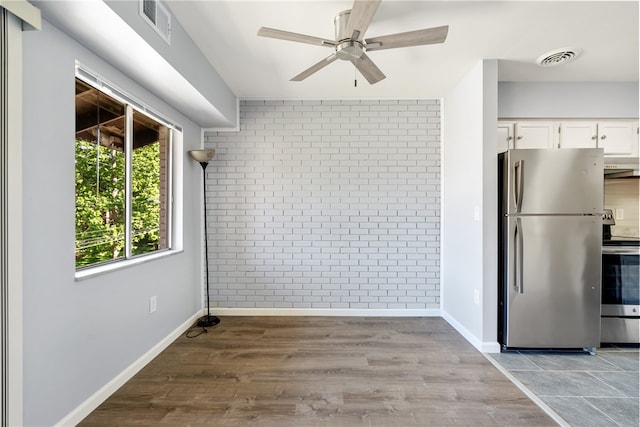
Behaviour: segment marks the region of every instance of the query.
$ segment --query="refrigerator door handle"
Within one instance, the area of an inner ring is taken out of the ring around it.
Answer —
[[[515,197],[516,213],[520,213],[521,211],[523,193],[523,172],[524,160],[519,160],[514,163],[514,192]]]
[[[520,293],[524,293],[523,278],[524,278],[523,271],[523,239],[521,218],[516,218],[516,221],[514,234],[515,258],[514,274],[515,276],[514,285],[515,291]]]

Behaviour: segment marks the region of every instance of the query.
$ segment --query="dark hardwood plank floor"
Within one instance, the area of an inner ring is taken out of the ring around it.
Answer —
[[[129,426],[152,425],[192,426],[456,426],[556,426],[555,422],[542,411],[450,326],[441,318],[274,317],[223,317],[220,325],[195,338],[180,337],[84,420],[80,426]]]

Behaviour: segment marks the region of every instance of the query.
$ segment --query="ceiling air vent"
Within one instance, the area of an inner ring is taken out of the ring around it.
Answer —
[[[565,47],[548,52],[542,55],[536,60],[536,64],[543,67],[549,67],[558,66],[569,62],[573,60],[580,54],[582,50],[576,47]]]
[[[166,8],[157,0],[140,0],[140,14],[155,31],[170,45],[171,27],[171,16]]]

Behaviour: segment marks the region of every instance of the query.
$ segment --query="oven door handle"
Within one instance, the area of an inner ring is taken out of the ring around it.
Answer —
[[[621,245],[623,246],[602,246],[602,254],[613,255],[636,255],[636,256],[640,255],[640,246],[627,246]]]

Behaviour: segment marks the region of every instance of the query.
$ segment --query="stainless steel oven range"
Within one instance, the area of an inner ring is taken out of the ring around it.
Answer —
[[[601,343],[640,343],[640,242],[636,240],[603,240],[602,257],[602,295],[601,318]]]

